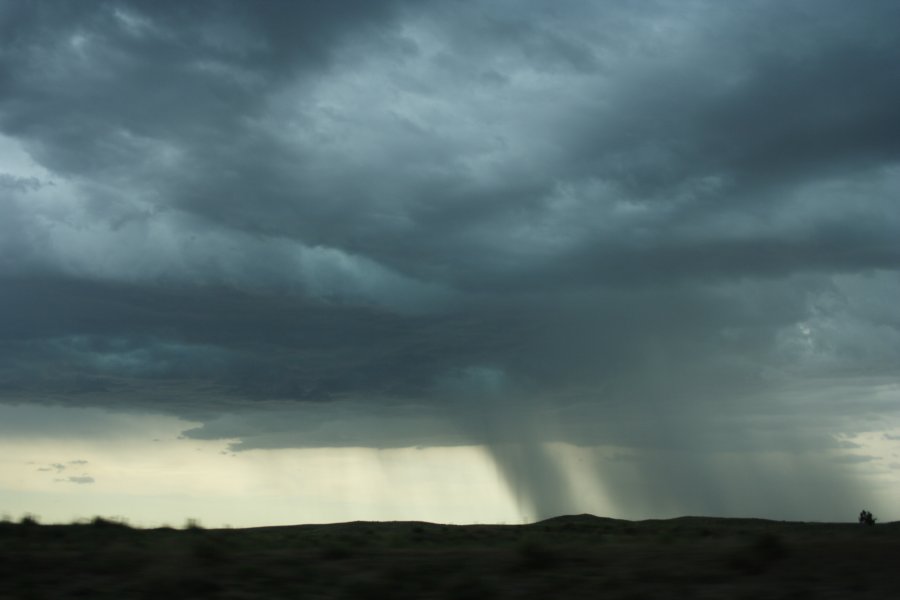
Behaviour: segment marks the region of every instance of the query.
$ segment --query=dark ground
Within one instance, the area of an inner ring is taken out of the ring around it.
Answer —
[[[0,599],[96,598],[174,600],[191,598],[252,599],[310,598],[387,599],[621,598],[626,599],[676,598],[795,599],[836,598],[900,598],[900,523],[874,525],[777,522],[751,519],[682,518],[669,520],[632,522],[583,515],[557,518],[530,525],[490,525],[448,526],[417,522],[355,523],[245,529],[140,530],[100,519],[89,524],[43,525],[32,523],[0,523]]]

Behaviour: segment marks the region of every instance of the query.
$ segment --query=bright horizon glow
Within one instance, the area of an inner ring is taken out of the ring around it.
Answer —
[[[69,523],[98,516],[119,518],[137,527],[180,526],[193,518],[206,527],[245,527],[355,521],[426,521],[453,524],[480,523],[523,523],[537,520],[521,502],[515,484],[505,481],[487,448],[477,445],[382,449],[351,447],[229,451],[229,441],[184,439],[181,432],[197,424],[172,417],[114,413],[92,409],[2,406],[3,416],[24,422],[44,419],[72,424],[70,433],[25,431],[21,437],[7,433],[0,442],[0,513],[14,520],[31,513],[44,523]],[[711,457],[705,466],[722,484],[729,512],[707,516],[740,516],[795,520],[849,520],[854,514],[815,514],[811,497],[822,484],[814,475],[821,464],[815,456],[719,454]],[[582,447],[556,442],[543,447],[571,494],[571,512],[630,519],[667,518],[685,515],[676,502],[668,505],[648,494],[654,486],[640,478],[641,453],[618,447]],[[848,460],[846,467],[874,491],[872,510],[882,522],[899,518],[894,509],[900,483],[894,463],[877,467]],[[779,496],[781,505],[751,484],[767,477],[773,481],[796,481],[797,495],[791,503]],[[853,441],[855,454],[891,456],[890,440],[883,435],[857,435]],[[627,488],[634,501],[623,506],[604,485]],[[753,478],[728,478],[729,473],[751,473]],[[90,428],[89,423],[108,428],[105,434]]]
[[[0,488],[4,501],[0,511],[11,517],[34,513],[43,522],[63,523],[99,516],[122,518],[139,527],[176,526],[195,518],[206,526],[254,526],[358,520],[425,520],[449,523],[484,522],[522,522],[483,448],[472,446],[384,449],[360,448],[324,448],[228,451],[229,442],[186,439],[179,434],[197,424],[170,417],[133,415],[110,415],[127,433],[123,435],[37,435],[0,439]],[[42,407],[39,411],[71,422],[97,416],[97,410]],[[16,407],[3,407],[2,413],[15,412]]]

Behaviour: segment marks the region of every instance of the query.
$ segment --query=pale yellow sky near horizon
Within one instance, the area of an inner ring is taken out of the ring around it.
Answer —
[[[138,527],[181,526],[190,518],[208,527],[240,527],[363,520],[419,520],[446,523],[524,523],[535,519],[513,486],[507,484],[486,447],[458,446],[383,449],[363,448],[318,448],[229,451],[227,440],[208,441],[184,438],[181,433],[197,424],[172,417],[57,407],[39,408],[58,422],[108,419],[101,431],[74,427],[68,432],[5,434],[0,440],[0,513],[13,520],[32,513],[45,523],[65,523],[96,516],[119,517]],[[557,443],[545,447],[572,494],[572,511],[631,519],[676,517],[686,513],[683,505],[654,496],[651,483],[641,479],[635,465],[643,457],[633,449],[610,447],[583,447]],[[817,520],[847,520],[854,515],[817,513],[813,505],[822,483],[799,483],[792,506],[767,507],[767,491],[756,480],[789,481],[798,473],[798,482],[822,467],[823,457],[770,455],[722,454],[704,462],[714,480],[723,482],[722,499],[730,508],[728,514],[714,515]],[[899,519],[900,473],[890,438],[875,432],[853,437],[853,456],[877,457],[866,461],[840,460],[849,453],[837,449],[829,458],[868,488],[872,511],[883,521]],[[630,490],[634,500],[627,502],[603,489],[603,481]],[[2,411],[9,415],[20,409],[3,404]],[[602,470],[605,477],[589,476]]]
[[[14,518],[30,512],[45,522],[68,522],[97,515],[123,517],[134,525],[150,527],[164,524],[179,526],[192,517],[207,526],[251,526],[356,520],[427,520],[447,522],[509,521],[515,518],[515,509],[483,449],[474,446],[394,449],[328,448],[228,451],[228,442],[185,439],[179,434],[197,424],[168,417],[121,415],[132,435],[103,437],[32,437],[0,440],[0,489],[4,493],[0,510]],[[472,491],[481,491],[477,504],[473,504]],[[143,424],[144,432],[134,436]]]

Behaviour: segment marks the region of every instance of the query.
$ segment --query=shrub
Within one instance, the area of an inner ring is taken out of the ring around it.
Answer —
[[[559,556],[555,551],[538,540],[532,538],[523,540],[519,545],[517,549],[518,559],[519,566],[527,570],[534,570],[550,568],[556,565],[559,561]]]
[[[227,562],[231,557],[221,541],[203,537],[196,541],[191,548],[191,553],[194,559],[200,564],[209,566],[221,564]]]
[[[858,520],[861,525],[873,526],[877,520],[872,514],[871,512],[865,510],[861,510]]]
[[[498,596],[498,591],[490,582],[478,577],[468,576],[452,582],[444,591],[445,597],[449,600],[486,600],[490,598],[494,598]]]
[[[759,536],[755,541],[753,545],[753,549],[757,556],[769,562],[775,562],[785,558],[788,554],[788,549],[781,537],[773,533],[766,533]]]
[[[748,575],[758,575],[769,569],[770,567],[786,558],[789,554],[789,549],[781,537],[773,533],[762,533],[750,545],[736,552],[729,557],[729,562],[731,567]]]
[[[38,518],[37,516],[30,514],[26,514],[20,519],[20,524],[26,526],[35,526],[39,525]]]
[[[95,516],[90,522],[91,527],[101,529],[130,529],[130,527],[123,518],[106,518],[99,516]]]
[[[330,542],[320,551],[320,557],[326,560],[341,560],[350,558],[353,554],[350,548],[345,545],[334,542]]]

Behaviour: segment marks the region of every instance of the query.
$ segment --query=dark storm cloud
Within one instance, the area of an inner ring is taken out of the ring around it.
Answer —
[[[33,138],[43,161],[57,172],[85,174],[139,157],[140,149],[115,135],[133,136],[138,144],[145,135],[153,139],[192,138],[197,142],[225,142],[255,110],[268,88],[295,74],[319,67],[329,60],[332,45],[347,32],[374,26],[391,11],[392,3],[347,2],[332,6],[317,3],[267,2],[251,7],[242,2],[204,1],[191,3],[138,1],[73,3],[61,6],[52,2],[4,3],[2,18],[5,106],[3,122],[6,132]]]
[[[897,191],[900,187],[900,44],[894,30],[900,11],[893,2],[712,3],[568,3],[238,2],[0,3],[0,393],[7,402],[43,401],[168,412],[202,421],[188,436],[238,439],[237,448],[487,442],[513,485],[532,464],[534,504],[560,510],[565,499],[540,497],[540,489],[563,487],[538,444],[547,439],[676,450],[686,465],[704,450],[840,450],[835,437],[892,415],[900,347]],[[669,466],[649,461],[647,480]]]

